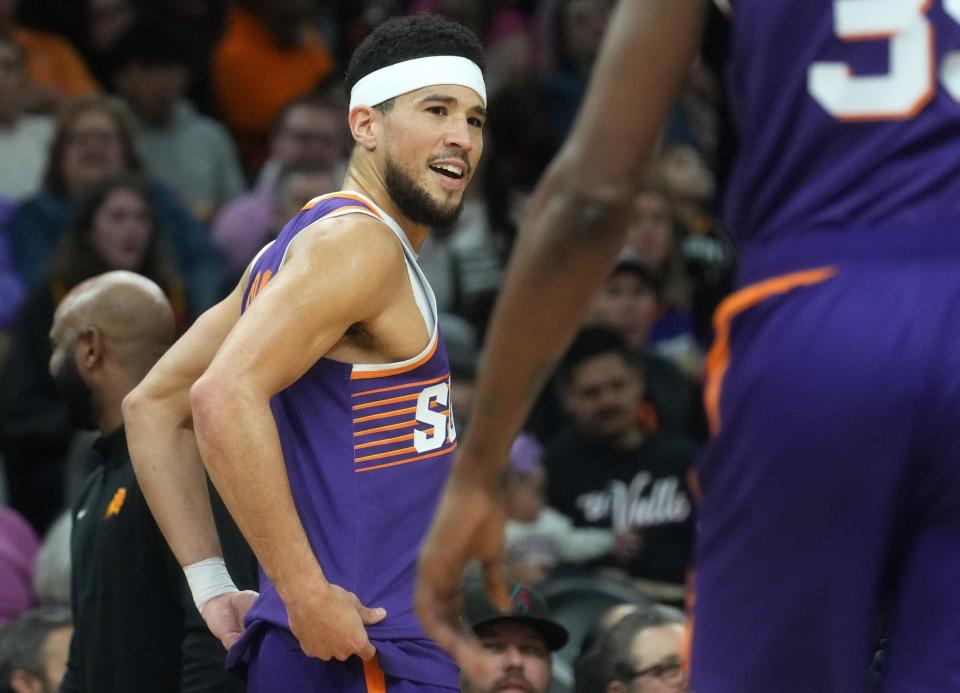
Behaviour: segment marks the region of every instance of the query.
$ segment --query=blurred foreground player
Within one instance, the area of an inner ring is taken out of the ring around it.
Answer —
[[[248,684],[251,691],[455,691],[459,678],[455,663],[425,636],[412,609],[416,555],[438,501],[456,443],[449,388],[449,367],[437,324],[436,301],[414,258],[430,227],[454,222],[481,152],[486,103],[480,43],[472,33],[441,17],[418,15],[382,23],[355,52],[346,77],[351,93],[349,124],[356,143],[341,192],[314,198],[255,259],[247,275],[230,297],[203,316],[168,353],[124,404],[137,473],[160,525],[190,579],[196,603],[238,667],[248,663]],[[249,596],[234,591],[213,532],[197,443],[208,472],[262,565],[261,594],[251,608]]]
[[[740,244],[740,288],[718,308],[705,394],[713,441],[699,468],[702,489],[691,687],[694,691],[866,692],[870,657],[885,615],[892,623],[886,691],[960,690],[960,541],[960,272],[960,2],[916,0],[733,0],[731,98],[743,145],[728,189],[727,224]],[[532,400],[623,242],[624,223],[645,161],[694,53],[706,3],[701,0],[635,0],[618,4],[578,122],[531,202],[492,328],[470,429],[422,557],[418,609],[426,628],[470,666],[476,651],[452,619],[462,563],[475,556],[484,561],[492,584],[499,548],[499,480],[510,443]]]

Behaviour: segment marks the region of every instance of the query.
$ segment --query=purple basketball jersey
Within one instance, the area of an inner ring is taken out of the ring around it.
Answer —
[[[960,397],[958,318],[960,314],[960,78],[960,0],[730,0],[734,38],[729,90],[741,145],[725,203],[727,223],[741,250],[740,289],[719,305],[705,388],[713,438],[696,465],[701,487],[690,689],[702,693],[849,693],[960,690],[960,620],[956,584],[960,584],[960,440],[956,419]],[[879,682],[872,680],[871,663],[883,630],[889,626],[889,644]]]
[[[281,270],[287,247],[295,237],[321,218],[360,213],[378,218],[393,230],[403,247],[412,287],[431,334],[429,345],[417,356],[401,363],[361,365],[320,359],[307,373],[270,402],[277,425],[293,498],[310,543],[328,580],[356,594],[365,606],[386,608],[387,619],[367,629],[384,671],[400,678],[457,687],[458,671],[450,658],[426,638],[413,611],[416,554],[431,521],[456,447],[456,431],[450,406],[448,360],[438,327],[435,300],[402,229],[370,200],[353,192],[341,192],[316,198],[285,226],[275,242],[255,259],[243,306],[249,308],[259,290]],[[278,594],[261,570],[261,595],[247,616],[247,622],[263,621],[288,630],[287,612]]]
[[[895,226],[899,233],[932,234],[960,216],[960,0],[730,0],[734,46],[727,80],[740,146],[724,206],[728,228],[745,257],[761,247],[795,237],[816,235],[828,253],[841,231],[866,230],[856,242],[869,242],[874,229]]]

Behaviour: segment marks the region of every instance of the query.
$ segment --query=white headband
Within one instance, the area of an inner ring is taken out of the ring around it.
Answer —
[[[357,106],[373,107],[397,96],[428,86],[444,84],[452,84],[466,87],[476,92],[486,107],[486,92],[482,72],[474,62],[466,58],[457,56],[432,56],[400,62],[377,70],[360,79],[352,88],[349,107],[351,111]]]

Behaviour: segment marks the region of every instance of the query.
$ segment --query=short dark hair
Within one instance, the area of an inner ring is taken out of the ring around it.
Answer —
[[[312,91],[295,97],[283,105],[275,117],[271,125],[271,135],[275,135],[285,127],[287,119],[295,109],[302,107],[335,112],[342,116],[344,121],[347,109],[347,104],[338,93],[333,93],[330,89],[320,91]]]
[[[438,15],[424,13],[389,19],[381,24],[368,35],[353,53],[346,72],[345,87],[348,98],[352,89],[360,79],[382,68],[405,61],[425,57],[444,55],[464,57],[472,61],[484,72],[486,66],[484,52],[479,39],[473,32],[462,25]],[[392,99],[380,105],[382,110],[388,110]]]
[[[575,680],[574,685],[574,693],[593,693],[604,690],[608,683],[626,679],[631,673],[631,646],[638,634],[645,629],[666,625],[681,625],[685,623],[684,614],[677,609],[660,604],[651,603],[627,614],[606,632],[601,634],[593,641],[592,646],[582,649],[574,663]]]
[[[568,385],[576,369],[586,361],[602,355],[613,354],[619,355],[632,367],[639,367],[639,363],[635,354],[631,351],[622,337],[615,331],[602,327],[589,327],[582,330],[575,338],[561,360],[557,373],[559,383],[562,387]]]
[[[327,165],[314,161],[297,161],[285,164],[280,167],[276,175],[274,186],[275,189],[280,189],[290,177],[298,175],[328,175],[335,178],[338,168],[336,165]]]
[[[44,606],[25,613],[0,631],[0,692],[13,691],[9,681],[16,670],[26,671],[42,677],[44,672],[43,649],[49,635],[57,629],[70,626],[72,622],[69,609],[62,606]]]
[[[195,63],[195,41],[191,40],[189,29],[175,25],[164,17],[149,14],[138,19],[118,40],[111,52],[110,58],[115,70],[120,70],[131,65],[146,67],[182,67],[190,71]]]

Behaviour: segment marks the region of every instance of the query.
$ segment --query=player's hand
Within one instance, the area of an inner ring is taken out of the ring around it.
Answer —
[[[248,591],[229,592],[210,599],[202,606],[201,615],[213,635],[218,638],[227,650],[240,638],[244,631],[243,621],[247,612],[259,595],[256,591]]]
[[[478,678],[483,675],[485,652],[471,631],[462,622],[462,584],[464,569],[471,560],[480,561],[491,603],[506,610],[509,602],[501,566],[505,508],[502,492],[495,488],[486,488],[452,476],[445,490],[428,536],[420,552],[415,603],[416,612],[426,633],[453,656],[468,676]]]
[[[336,585],[327,584],[323,587],[306,591],[300,596],[286,601],[291,630],[299,642],[302,650],[309,656],[325,660],[335,659],[345,661],[355,654],[364,660],[371,660],[377,652],[370,642],[365,627],[380,622],[387,616],[384,608],[369,608],[363,605],[356,595]]]

